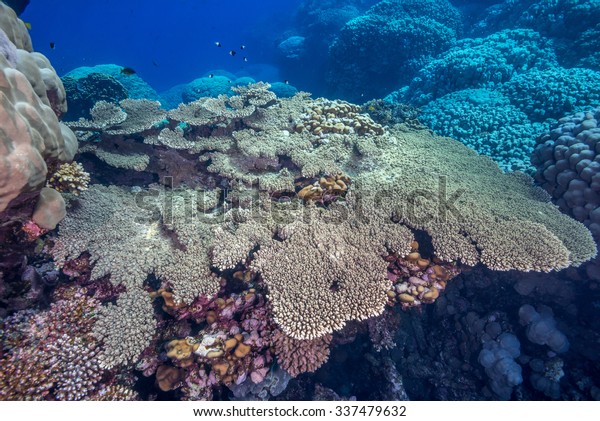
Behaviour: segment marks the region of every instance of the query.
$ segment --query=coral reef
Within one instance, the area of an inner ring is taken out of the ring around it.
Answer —
[[[515,29],[497,32],[484,38],[468,38],[457,41],[456,45],[422,67],[406,87],[389,95],[387,99],[394,102],[405,102],[420,106],[450,93],[467,89],[481,88],[490,89],[497,88],[517,75],[535,69],[544,70],[553,69],[558,64],[550,42],[532,30]]]
[[[326,362],[329,356],[329,349],[332,337],[328,334],[315,339],[302,340],[292,338],[279,331],[275,331],[273,339],[274,354],[275,352],[279,365],[293,377],[295,377],[302,373],[313,372]]]
[[[297,193],[299,198],[306,202],[310,201],[326,205],[331,203],[340,198],[344,197],[348,191],[350,183],[349,177],[338,173],[337,175],[320,177],[319,180],[315,180],[312,184],[303,180],[299,182],[302,187]]]
[[[77,149],[77,139],[71,130],[58,121],[66,110],[65,92],[62,83],[47,59],[42,55],[32,51],[31,40],[24,24],[5,3],[0,3],[0,207],[0,299],[3,304],[0,312],[19,310],[27,307],[25,303],[31,304],[43,300],[45,295],[36,293],[44,290],[36,287],[35,283],[21,277],[24,269],[29,263],[28,259],[40,251],[39,237],[55,227],[65,214],[65,202],[59,193],[45,186],[48,177],[56,167],[73,159]]]
[[[514,387],[522,383],[523,380],[521,366],[515,362],[515,359],[520,356],[520,344],[518,340],[514,335],[507,333],[503,333],[495,340],[490,340],[484,343],[484,346],[479,355],[479,363],[485,368],[486,372],[490,379],[490,387],[501,399],[508,400],[512,393]]]
[[[434,56],[450,48],[455,42],[460,29],[460,13],[448,1],[438,2],[427,0],[415,0],[392,1],[385,0],[376,4],[363,15],[348,21],[342,28],[329,50],[329,78],[330,90],[333,95],[353,101],[366,100],[383,96],[392,87],[410,81],[405,78],[415,71]]]
[[[559,61],[566,67],[573,67],[587,62],[597,51],[598,44],[597,40],[586,46],[589,48],[580,48],[579,42],[585,42],[585,35],[589,36],[589,31],[594,29],[600,17],[600,7],[596,1],[574,0],[539,1],[517,0],[516,1],[504,2],[489,8],[472,24],[472,32],[476,35],[485,34],[509,27],[529,28],[539,32],[543,35],[552,39],[558,52]]]
[[[408,255],[400,257],[392,254],[385,258],[389,262],[387,278],[392,282],[392,288],[387,293],[392,305],[397,302],[405,309],[435,302],[446,287],[447,283],[459,273],[459,269],[453,264],[445,263],[434,257],[430,259],[420,256],[418,242],[414,241],[411,244],[411,250]]]
[[[273,306],[274,318],[285,334],[297,339],[314,339],[342,328],[348,320],[362,320],[381,314],[387,301],[386,291],[390,288],[390,283],[385,277],[387,265],[383,257],[387,248],[401,255],[408,254],[412,235],[406,228],[398,224],[384,224],[357,225],[343,220],[333,225],[315,214],[310,223],[297,222],[286,227],[280,234],[284,240],[261,247],[251,265],[260,272],[269,291],[269,298]],[[289,259],[288,255],[307,256],[308,258],[295,260]]]
[[[47,171],[47,162],[66,162],[73,159],[77,142],[71,131],[59,122],[46,94],[45,88],[41,91],[42,97],[34,90],[24,74],[11,67],[4,57],[0,55],[0,66],[3,89],[1,109],[2,133],[2,143],[4,147],[0,152],[0,175],[3,181],[0,191],[0,211],[7,209],[9,203],[23,193],[38,191],[44,185]],[[22,50],[25,58],[26,52]]]
[[[81,79],[88,78],[92,74],[101,74],[112,78],[122,85],[126,90],[128,98],[137,99],[144,99],[160,101],[160,97],[154,89],[144,81],[141,77],[136,74],[129,74],[123,71],[123,66],[112,64],[101,64],[90,67],[86,66],[76,68],[66,73],[62,78],[72,78],[77,84]]]
[[[532,162],[537,168],[535,179],[551,196],[560,209],[585,224],[590,230],[597,242],[600,235],[600,220],[597,216],[600,201],[596,192],[599,178],[600,165],[596,161],[596,145],[600,139],[597,126],[600,119],[600,108],[596,108],[561,118],[558,123],[552,130],[541,135],[537,139],[538,143],[532,156]],[[587,265],[588,275],[594,279],[599,279],[600,275],[597,270],[598,264]]]
[[[501,87],[501,91],[510,99],[511,103],[525,113],[532,122],[540,122],[550,118],[557,120],[570,113],[580,111],[585,107],[592,105],[600,104],[600,72],[587,69],[578,68],[566,69],[558,67],[546,70],[536,69],[515,76]]]
[[[62,81],[65,87],[69,109],[63,118],[67,121],[73,121],[82,118],[90,118],[90,112],[96,103],[102,101],[106,101],[112,103],[116,103],[129,97],[129,93],[121,83],[114,77],[103,73],[91,73],[83,77],[63,76]]]
[[[438,134],[459,140],[479,153],[490,157],[505,171],[521,171],[532,174],[535,170],[528,160],[534,148],[536,135],[548,129],[548,125],[540,123],[531,123],[528,116],[511,103],[512,98],[495,91],[484,89],[468,89],[461,91],[454,92],[432,101],[422,108],[422,113],[418,119],[426,124]]]
[[[357,133],[359,135],[381,135],[384,131],[382,127],[376,123],[367,115],[361,113],[361,109],[357,106],[344,101],[337,100],[333,101],[324,99],[315,101],[314,105],[307,110],[307,113],[302,116],[302,122],[297,123],[294,127],[294,131],[301,132],[307,130],[314,135],[321,139],[328,139],[330,133],[345,134]]]
[[[2,355],[0,359],[0,400],[76,400],[89,399],[100,387],[104,371],[99,365],[100,343],[90,334],[95,321],[94,314],[100,305],[98,301],[77,291],[62,290],[57,292],[57,299],[48,310],[39,312],[28,310],[19,312],[4,320],[2,326]]]
[[[541,307],[539,313],[532,305],[524,305],[519,310],[520,323],[526,327],[527,337],[530,341],[540,345],[547,345],[550,349],[556,353],[563,353],[569,350],[569,342],[565,335],[556,327],[556,321],[553,316],[552,310],[548,307]]]

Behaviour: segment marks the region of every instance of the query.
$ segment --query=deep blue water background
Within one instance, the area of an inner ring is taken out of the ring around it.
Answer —
[[[272,40],[283,25],[291,20],[294,11],[303,0],[263,0],[259,2],[247,0],[178,0],[160,1],[138,0],[101,0],[87,1],[65,0],[57,2],[48,0],[33,0],[21,16],[24,21],[31,23],[31,34],[35,49],[48,57],[60,76],[79,66],[112,63],[134,68],[141,77],[158,91],[163,91],[176,84],[189,82],[213,69],[223,69],[240,75],[246,73],[258,79],[283,80],[286,76],[280,75],[272,63],[277,44]],[[228,53],[231,48],[239,53],[232,58]],[[246,51],[239,51],[240,44],[247,45]],[[216,40],[224,46],[218,49],[214,44]],[[50,49],[50,42],[55,42],[55,49]],[[248,62],[243,61],[244,56],[248,56]]]

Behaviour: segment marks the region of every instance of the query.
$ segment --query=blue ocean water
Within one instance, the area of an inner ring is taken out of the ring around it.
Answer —
[[[77,67],[111,63],[134,68],[140,76],[159,92],[178,84],[186,83],[215,69],[220,69],[241,75],[248,74],[259,79],[272,80],[284,77],[273,66],[275,45],[273,34],[290,21],[299,1],[262,1],[258,4],[248,0],[233,0],[225,2],[216,0],[175,0],[166,2],[137,0],[125,1],[114,0],[86,1],[67,0],[58,2],[34,1],[27,8],[21,18],[31,23],[35,49],[50,58],[58,73],[62,75]],[[238,54],[233,57],[227,53],[234,49]],[[214,47],[217,41],[222,43],[222,48]],[[241,51],[240,45],[245,45],[248,49]],[[50,43],[54,43],[55,49],[50,48]]]

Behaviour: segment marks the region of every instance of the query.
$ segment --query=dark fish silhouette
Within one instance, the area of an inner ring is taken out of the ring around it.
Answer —
[[[128,75],[132,75],[136,73],[136,71],[130,67],[123,67],[120,72],[121,74]]]
[[[55,49],[55,44],[54,42],[50,42],[49,45],[51,49]]]
[[[229,55],[234,56],[238,53],[235,52],[237,51],[231,50],[229,51]]]

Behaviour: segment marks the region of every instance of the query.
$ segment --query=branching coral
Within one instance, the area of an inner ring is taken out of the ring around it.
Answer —
[[[91,334],[95,320],[94,315],[100,305],[98,301],[79,292],[64,290],[49,310],[41,312],[25,311],[17,313],[5,321],[2,332],[2,357],[0,357],[0,400],[44,400],[48,399],[67,400],[77,400],[88,399],[100,386],[100,382],[104,372],[99,366],[100,344]]]
[[[59,166],[57,170],[52,174],[47,183],[47,186],[52,188],[57,191],[63,193],[67,192],[79,196],[83,191],[87,190],[90,179],[90,175],[86,172],[81,164],[76,162],[66,163]]]
[[[276,331],[273,336],[273,341],[274,351],[277,356],[278,363],[284,369],[293,377],[303,373],[315,371],[328,360],[332,335],[328,334],[315,339],[301,340],[292,338],[287,336],[280,331]]]
[[[480,262],[495,270],[549,271],[579,264],[596,255],[596,247],[588,230],[581,224],[560,213],[550,202],[547,194],[533,185],[531,178],[519,173],[503,175],[495,163],[484,157],[480,157],[464,146],[450,139],[434,137],[423,131],[409,133],[396,132],[385,149],[376,169],[362,173],[354,179],[362,187],[363,201],[376,204],[375,212],[392,213],[396,219],[412,228],[424,230],[431,236],[436,256],[444,261],[460,261],[472,266]]]
[[[153,311],[150,298],[144,291],[138,288],[130,288],[126,293],[119,295],[116,305],[110,304],[99,309],[98,319],[93,328],[93,335],[104,344],[104,350],[99,356],[99,365],[104,368],[111,368],[134,361],[149,344],[155,332],[156,324],[153,318]]]

